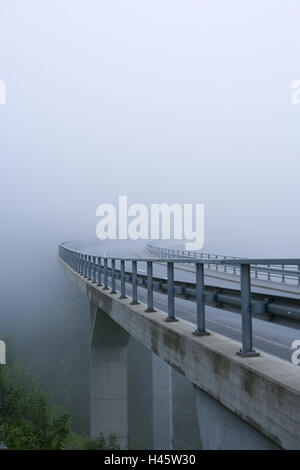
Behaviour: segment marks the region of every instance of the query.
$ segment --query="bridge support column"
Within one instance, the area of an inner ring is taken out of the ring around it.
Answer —
[[[153,381],[152,366],[152,352],[131,336],[128,347],[128,435],[129,449],[139,450],[142,449],[153,449],[153,396],[152,385]]]
[[[97,439],[102,432],[107,439],[112,434],[114,434],[121,449],[126,449],[128,444],[128,403],[127,380],[127,348],[129,336],[120,326],[108,317],[105,313],[95,306],[91,305],[91,342],[90,365],[90,434],[92,439]]]
[[[128,351],[128,409],[129,449],[165,450],[172,449],[172,369],[156,355],[132,337],[129,342]]]
[[[197,416],[195,394],[193,384],[189,381],[180,373],[173,369],[172,372],[172,395],[173,431],[173,448],[177,450],[195,450],[200,449],[201,445],[200,438],[198,421]]]
[[[172,368],[158,357],[157,355],[152,354],[153,386],[153,442],[155,450],[168,450],[173,448],[172,440],[173,438],[173,427],[172,404]]]

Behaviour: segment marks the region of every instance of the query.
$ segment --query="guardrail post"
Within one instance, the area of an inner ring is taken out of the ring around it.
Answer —
[[[93,271],[92,282],[95,283],[96,283],[96,258],[94,255],[92,259],[93,261]]]
[[[108,290],[108,269],[107,265],[108,261],[107,258],[104,258],[104,286],[103,290]]]
[[[174,301],[174,263],[172,262],[168,262],[167,265],[168,288],[168,315],[165,321],[170,322],[174,322],[178,321],[175,316]]]
[[[88,280],[91,280],[91,256],[88,256]]]
[[[88,257],[86,254],[84,257],[85,262],[84,260],[85,266],[85,273],[84,277],[87,278],[88,278]]]
[[[138,305],[139,303],[137,299],[137,261],[132,261],[132,300],[131,305]]]
[[[299,271],[298,280],[298,285],[300,285],[300,265],[298,265],[298,273]]]
[[[88,259],[89,260],[88,263],[89,268],[88,275],[88,279],[91,280],[92,280],[92,256],[89,256]]]
[[[98,286],[99,286],[103,285],[101,283],[101,257],[98,257]]]
[[[92,257],[88,256],[88,275],[87,273],[88,280],[91,280],[91,258]]]
[[[121,260],[121,294],[119,298],[121,299],[125,299],[127,298],[125,294],[125,260]]]
[[[89,278],[92,282],[93,280],[93,258],[94,257],[90,256],[90,276]]]
[[[233,268],[233,274],[236,275],[236,266],[234,263]],[[235,258],[236,257],[232,258],[235,259]]]
[[[74,268],[77,273],[77,253],[74,253]]]
[[[115,285],[115,259],[111,259],[111,290],[110,294],[116,294]]]
[[[193,334],[196,336],[206,336],[210,334],[205,328],[205,302],[204,279],[204,265],[196,262],[196,295],[197,317],[197,328]]]
[[[251,284],[250,269],[250,265],[244,265],[240,265],[241,279],[241,302],[242,324],[242,349],[236,354],[242,357],[254,357],[260,355],[253,349],[252,332],[252,323],[251,300]]]
[[[153,307],[153,268],[152,263],[151,261],[147,261],[147,308],[145,311],[150,313],[151,312],[155,312],[155,310]]]
[[[88,255],[85,255],[85,277],[87,280],[88,276]]]

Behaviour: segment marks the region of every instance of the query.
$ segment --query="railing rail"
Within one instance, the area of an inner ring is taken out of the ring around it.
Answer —
[[[197,327],[194,334],[198,336],[208,335],[205,322],[205,303],[225,304],[231,306],[240,307],[242,316],[242,347],[238,354],[243,357],[258,356],[253,348],[252,333],[252,314],[260,312],[274,312],[289,316],[295,320],[300,321],[300,308],[298,308],[299,300],[292,308],[272,302],[272,299],[265,299],[253,302],[251,294],[251,265],[300,265],[300,259],[294,260],[282,260],[214,259],[174,257],[174,253],[167,253],[173,256],[158,260],[167,264],[167,278],[153,278],[153,263],[157,263],[157,258],[133,258],[111,257],[89,254],[68,248],[63,242],[59,247],[59,257],[73,269],[88,281],[101,287],[103,278],[103,289],[108,290],[108,277],[112,278],[110,295],[116,294],[116,278],[120,279],[121,288],[120,299],[126,299],[125,290],[125,283],[129,281],[132,285],[132,305],[138,304],[138,284],[147,289],[147,305],[146,312],[150,313],[155,311],[153,300],[153,291],[167,292],[168,298],[168,315],[165,321],[172,322],[178,321],[175,314],[174,295],[192,296],[196,298]],[[206,292],[204,282],[204,267],[209,263],[221,266],[227,265],[236,267],[240,270],[241,286],[241,295],[237,296],[233,290],[225,289],[218,289],[218,292]],[[174,265],[184,263],[195,264],[195,284],[174,281]],[[137,274],[137,263],[147,262],[147,275]],[[131,263],[131,272],[126,271],[127,262]],[[116,262],[120,263],[120,269],[116,269]]]
[[[160,258],[179,257],[188,259],[193,258],[207,259],[208,261],[205,265],[205,269],[220,271],[220,269],[227,274],[241,275],[240,268],[235,263],[235,262],[243,259],[238,257],[220,255],[209,253],[200,252],[176,249],[165,248],[148,243],[147,245],[147,249],[149,253]],[[258,264],[252,264],[250,272],[252,277],[257,279],[262,277],[268,281],[272,281],[276,280],[282,283],[286,283],[288,281],[295,281],[294,283],[300,285],[300,264],[288,264],[289,270],[282,259],[283,263],[269,264],[265,266]],[[213,262],[215,260],[225,260],[229,262],[221,266]],[[230,263],[231,260],[234,263]]]

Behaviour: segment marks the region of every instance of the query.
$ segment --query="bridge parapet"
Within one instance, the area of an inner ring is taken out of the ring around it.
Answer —
[[[259,259],[222,259],[209,260],[202,258],[195,258],[191,259],[179,257],[169,257],[159,260],[167,265],[167,278],[153,278],[153,263],[157,262],[157,258],[131,258],[109,257],[83,253],[69,248],[62,243],[59,247],[59,256],[85,278],[101,286],[103,279],[104,290],[109,290],[109,276],[111,280],[111,293],[115,293],[116,278],[120,279],[121,298],[125,298],[125,285],[128,281],[132,286],[132,305],[138,303],[137,292],[138,285],[147,289],[147,313],[154,312],[153,295],[154,290],[166,291],[168,296],[168,311],[167,322],[177,322],[174,299],[176,295],[195,298],[196,304],[197,327],[193,334],[201,337],[210,333],[206,330],[205,313],[205,303],[213,303],[240,309],[242,318],[242,346],[237,353],[243,357],[257,356],[258,354],[253,348],[252,319],[253,314],[262,315],[266,318],[278,316],[300,325],[300,304],[299,299],[285,301],[281,298],[274,296],[270,297],[256,294],[254,301],[251,291],[251,265],[268,265],[281,264],[294,266],[300,264],[300,259]],[[220,289],[212,291],[204,285],[204,268],[208,261],[220,266],[233,264],[239,268],[241,289],[239,294],[231,289]],[[174,282],[174,265],[186,264],[195,265],[195,284]],[[147,263],[147,275],[145,276],[137,273],[137,263]],[[127,273],[125,269],[126,263],[131,265],[131,271]],[[120,263],[120,270],[116,269],[116,263]]]

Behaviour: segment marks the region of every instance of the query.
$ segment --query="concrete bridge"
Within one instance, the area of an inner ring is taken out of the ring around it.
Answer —
[[[255,266],[291,266],[300,266],[300,260],[234,260],[194,258],[189,259],[172,256],[159,260],[167,265],[167,277],[153,277],[153,265],[158,260],[151,258],[119,258],[87,254],[62,243],[59,248],[59,260],[68,276],[90,300],[91,348],[90,420],[92,438],[97,438],[102,431],[107,436],[111,433],[115,434],[121,448],[166,449],[300,449],[300,369],[284,360],[253,348],[252,327],[252,314],[269,315],[270,303],[257,296],[254,301],[251,292],[251,269]],[[205,304],[218,301],[235,307],[241,311],[242,343],[206,329]],[[219,298],[213,297],[204,282],[204,268],[208,263],[223,266],[235,266],[239,271],[241,282],[239,297],[226,292]],[[272,307],[281,319],[288,315],[296,322],[300,319],[299,297],[295,296],[285,304],[280,297]],[[175,296],[186,298],[196,306],[196,324],[176,316]],[[181,283],[174,280],[174,265],[183,264],[195,267],[194,283]],[[160,292],[161,297],[168,299],[167,314],[154,303],[153,291]],[[140,263],[147,267],[146,275],[138,273]]]

